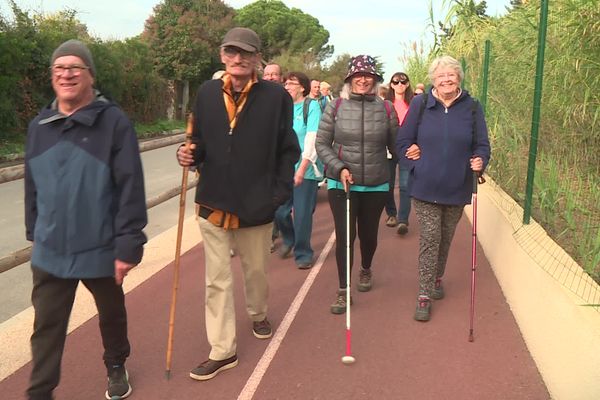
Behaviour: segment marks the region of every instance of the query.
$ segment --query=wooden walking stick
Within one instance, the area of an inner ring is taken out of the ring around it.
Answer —
[[[170,311],[168,330],[168,339],[166,357],[166,371],[165,375],[167,380],[170,379],[170,374],[172,354],[174,326],[176,304],[179,276],[179,272],[181,245],[186,198],[187,186],[189,167],[185,166],[183,169],[181,189],[179,205],[179,211],[174,268],[174,275],[172,289],[172,297]],[[192,142],[193,120],[193,115],[189,114],[187,121],[185,145],[189,150]]]

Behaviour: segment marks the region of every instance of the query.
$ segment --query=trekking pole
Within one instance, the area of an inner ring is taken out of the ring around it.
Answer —
[[[351,364],[355,362],[355,358],[352,356],[351,347],[351,329],[350,306],[351,301],[350,288],[351,269],[350,250],[350,183],[347,184],[346,199],[346,280],[347,278],[346,287],[346,350],[345,354],[342,358],[342,362],[345,364]]]
[[[475,298],[475,275],[477,259],[476,260],[477,254],[476,250],[477,240],[477,199],[478,183],[480,178],[477,172],[473,172],[472,208],[472,252],[471,275],[471,288],[470,311],[470,319],[469,342],[473,342],[474,338],[473,334]],[[482,176],[481,178],[484,182],[483,177]]]
[[[179,210],[178,225],[176,241],[176,248],[174,266],[174,275],[172,289],[172,297],[170,311],[168,330],[168,339],[166,357],[166,370],[165,375],[167,380],[170,379],[170,374],[172,354],[174,326],[176,304],[179,276],[180,258],[183,224],[185,209],[188,175],[189,169],[188,165],[183,167],[181,190],[179,205]],[[187,121],[185,143],[186,148],[189,150],[192,142],[193,120],[193,115],[189,114]]]

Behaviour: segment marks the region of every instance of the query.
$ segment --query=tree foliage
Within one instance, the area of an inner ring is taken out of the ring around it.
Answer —
[[[19,8],[15,2],[11,0],[10,4],[14,17],[11,22],[4,18],[0,26],[0,65],[3,71],[0,77],[0,93],[4,94],[0,99],[0,131],[11,131],[26,125],[29,119],[37,112],[41,105],[52,97],[52,91],[49,84],[48,66],[52,52],[60,43],[70,38],[77,37],[85,41],[89,38],[86,28],[77,20],[75,11],[69,9],[44,16],[40,15],[31,16]]]
[[[479,26],[490,18],[486,15],[487,9],[487,4],[485,0],[478,2],[478,3],[473,0],[449,0],[442,3],[450,6],[446,18],[442,21],[438,21],[438,27],[442,34],[438,35],[434,32],[436,39],[434,51],[442,47],[458,33],[464,36],[458,39],[459,41],[472,36],[471,34],[477,31]],[[457,26],[460,27],[457,32]]]
[[[220,69],[220,62],[217,49],[223,36],[232,26],[232,19],[235,11],[220,0],[165,0],[154,8],[154,12],[146,21],[143,37],[150,46],[158,72],[167,79],[200,81],[209,78],[215,70]]]
[[[282,2],[278,0],[259,0],[240,9],[234,19],[236,25],[251,28],[258,34],[262,41],[263,47],[263,57],[267,60],[271,60],[286,53],[299,55],[305,53],[311,53],[318,62],[325,60],[333,54],[333,46],[327,44],[329,40],[329,32],[312,16],[307,14],[296,8],[289,8]]]
[[[106,42],[90,37],[85,25],[78,20],[76,11],[69,9],[49,14],[30,14],[20,9],[15,2],[11,0],[12,20],[0,15],[0,88],[0,143],[3,147],[16,142],[22,142],[28,122],[38,113],[41,108],[52,100],[54,96],[50,83],[49,65],[51,54],[58,45],[69,39],[78,39],[86,43],[92,52],[96,66],[95,86],[119,103],[130,117],[139,122],[147,122],[165,117],[168,95],[166,82],[153,69],[153,61],[147,44],[137,39]]]

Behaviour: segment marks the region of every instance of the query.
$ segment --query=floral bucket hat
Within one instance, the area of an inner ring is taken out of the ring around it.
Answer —
[[[383,77],[377,73],[376,66],[376,62],[374,58],[368,55],[359,55],[353,58],[352,58],[349,64],[348,72],[344,80],[346,83],[354,75],[360,73],[366,73],[374,76],[378,82],[383,82]]]

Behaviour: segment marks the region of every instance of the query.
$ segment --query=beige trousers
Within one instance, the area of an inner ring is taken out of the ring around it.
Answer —
[[[223,360],[236,354],[236,322],[233,289],[233,277],[231,269],[231,259],[230,250],[234,248],[241,261],[244,280],[244,290],[246,301],[246,310],[251,321],[262,321],[266,316],[267,311],[268,287],[266,266],[270,253],[272,223],[259,226],[227,230],[217,227],[203,218],[198,218],[200,230],[204,241],[205,261],[205,283],[206,287],[205,304],[205,320],[208,341],[211,347],[209,358],[213,360]]]

